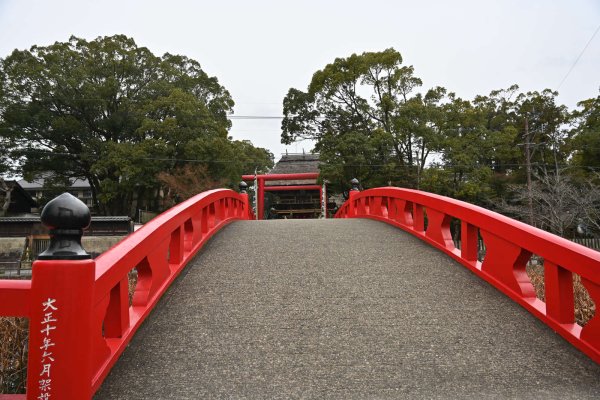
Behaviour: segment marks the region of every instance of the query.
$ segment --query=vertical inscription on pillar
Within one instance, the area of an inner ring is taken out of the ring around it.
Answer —
[[[56,344],[53,340],[54,334],[58,327],[58,321],[54,313],[59,310],[55,299],[49,297],[46,301],[42,302],[42,319],[41,321],[42,345],[40,349],[42,353],[39,378],[39,396],[36,398],[41,400],[50,399],[52,395],[52,368],[55,361],[53,348]]]

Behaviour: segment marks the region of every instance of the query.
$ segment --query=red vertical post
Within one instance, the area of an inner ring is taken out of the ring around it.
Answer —
[[[226,210],[227,199],[223,198],[215,202],[216,220],[218,222],[220,222],[226,219],[227,215]]]
[[[347,216],[350,217],[354,217],[356,214],[356,206],[354,201],[354,197],[358,195],[359,191],[351,191],[349,192],[348,203],[348,209]]]
[[[264,199],[265,189],[264,191],[265,184],[265,180],[262,176],[258,176],[257,182],[258,180],[257,201],[257,219],[262,220],[264,216]]]
[[[560,323],[574,323],[574,302],[573,279],[571,271],[565,269],[548,260],[544,260],[545,297],[546,305],[546,310],[547,316],[555,320]]]
[[[357,212],[357,208],[354,199],[360,192],[359,186],[359,182],[356,178],[352,178],[351,183],[352,187],[348,194],[348,210],[347,215],[348,217],[352,217],[356,216]]]
[[[478,258],[478,236],[477,227],[468,223],[464,221],[461,221],[461,257],[469,262],[477,262]]]
[[[326,184],[327,183],[323,182],[322,191],[321,195],[322,195],[324,206],[323,204],[324,214],[324,218],[327,218],[327,193]]]
[[[92,377],[93,298],[95,274],[95,261],[89,260],[67,261],[63,260],[34,261],[32,275],[31,308],[28,364],[27,399],[90,399],[92,395]]]
[[[425,231],[425,227],[424,210],[422,205],[415,203],[413,203],[413,219],[414,223],[413,225],[413,229],[418,232],[423,232]]]
[[[120,338],[129,327],[129,314],[128,279],[126,275],[111,291],[110,294],[110,299],[104,323],[104,332],[106,338]]]
[[[184,233],[182,227],[178,227],[172,232],[171,237],[169,248],[169,264],[173,264],[178,265],[183,261],[184,253]]]
[[[600,319],[596,318],[592,318],[583,328],[581,332],[580,339],[587,342],[591,345],[596,349],[600,349]],[[583,277],[581,277],[581,282],[585,288],[588,292],[592,300],[596,305],[600,304],[600,287],[597,283]]]
[[[27,399],[90,399],[92,395],[93,368],[92,363],[92,338],[99,332],[94,332],[93,303],[95,276],[95,263],[81,245],[82,230],[89,226],[91,219],[89,210],[85,204],[70,194],[64,193],[45,205],[41,215],[41,222],[50,229],[50,246],[38,256],[38,260],[33,263],[31,284],[27,389]]]

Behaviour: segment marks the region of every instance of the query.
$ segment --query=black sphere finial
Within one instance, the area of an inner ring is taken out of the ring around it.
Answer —
[[[351,191],[359,191],[359,183],[358,179],[354,178],[350,181],[350,182],[352,186]]]
[[[246,182],[242,181],[239,184],[239,190],[240,194],[246,194],[247,192],[247,188],[248,186]]]
[[[41,220],[42,224],[49,228],[51,237],[49,247],[43,252],[39,254],[38,259],[43,260],[75,260],[90,259],[91,255],[84,250],[81,244],[81,238],[84,230],[90,225],[91,217],[89,208],[79,199],[68,193],[63,193],[46,204],[41,213]]]

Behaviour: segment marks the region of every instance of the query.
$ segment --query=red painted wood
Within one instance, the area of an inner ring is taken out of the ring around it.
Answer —
[[[66,261],[59,260],[45,261],[34,261],[31,285],[29,343],[27,385],[27,399],[43,398],[43,393],[49,393],[51,399],[89,399],[92,395],[92,360],[90,356],[92,341],[93,317],[93,303],[95,272],[95,264],[94,260]],[[43,379],[51,379],[51,389],[45,390],[39,382]]]
[[[356,213],[357,206],[356,197],[359,193],[359,191],[350,191],[348,195],[348,202],[347,200],[339,211],[345,210],[343,211],[347,213],[349,217],[353,217]]]
[[[389,205],[390,199],[386,197],[383,197],[380,205],[381,215],[385,218],[389,218]]]
[[[194,213],[191,222],[193,231],[191,244],[193,248],[193,243],[197,243],[202,237],[203,232],[202,231],[202,210],[198,210],[198,211]]]
[[[189,253],[192,247],[194,230],[192,219],[191,217],[190,219],[186,220],[184,224],[183,235],[184,233],[184,254]]]
[[[290,186],[265,186],[265,191],[285,191],[306,190],[319,190],[319,191],[323,188],[319,185],[292,185]]]
[[[104,320],[104,334],[106,338],[120,338],[129,327],[129,316],[128,309],[129,305],[128,288],[128,278],[124,277],[111,291],[109,297],[109,303],[105,319]]]
[[[243,181],[253,181],[257,177],[258,179],[271,180],[291,180],[316,179],[319,177],[319,173],[296,173],[292,174],[272,174],[256,175],[258,176],[252,175],[243,175],[242,178]]]
[[[209,210],[205,206],[201,211],[201,234],[202,232],[201,238],[202,238],[206,235],[209,230],[209,224],[208,220],[209,214]]]
[[[426,232],[426,235],[441,245],[449,249],[455,249],[450,230],[450,223],[451,219],[450,215],[428,208],[427,210],[428,224]]]
[[[318,185],[296,185],[296,188],[292,189],[283,189],[289,187],[283,186],[277,186],[265,187],[265,181],[278,180],[292,180],[313,179],[317,179],[320,173],[297,173],[295,174],[276,174],[252,175],[242,175],[242,181],[254,181],[256,178],[258,186],[256,195],[257,201],[257,219],[262,220],[264,217],[264,195],[265,191],[286,190],[300,190],[297,188],[301,187],[305,190],[321,190]]]
[[[226,216],[226,199],[224,198],[217,201],[215,212],[216,210],[216,221],[219,222],[225,220]]]
[[[583,284],[596,304],[600,304],[600,253],[549,233],[477,206],[453,199],[425,192],[408,189],[385,187],[356,192],[339,209],[334,218],[369,218],[388,223],[410,233],[442,251],[497,288],[537,317],[594,360],[600,363],[600,312],[596,314],[583,328],[572,321],[572,282],[569,277],[574,273],[581,275]],[[525,266],[532,254],[543,257],[546,267],[545,279],[547,303],[537,299],[530,281],[525,271]],[[448,242],[448,224],[451,218],[460,219],[462,227],[462,252]],[[384,199],[396,205],[396,212],[388,212],[387,217],[367,205],[376,204]],[[483,264],[477,262],[477,232],[479,228],[487,248]],[[425,233],[423,209],[427,211],[428,229]]]
[[[137,265],[138,273],[138,282],[134,295],[132,308],[129,306],[130,326],[120,339],[108,339],[96,336],[95,344],[94,367],[95,372],[93,390],[97,389],[120,355],[135,332],[171,283],[200,248],[219,230],[234,219],[251,219],[248,195],[238,194],[229,190],[217,190],[203,193],[181,204],[157,217],[108,252],[103,254],[96,260],[98,265],[96,276],[99,292],[96,298],[97,304],[95,313],[100,316],[107,307],[102,304],[104,296],[99,295],[112,286],[115,279],[128,273],[132,265]],[[181,252],[182,256],[171,258],[167,264],[167,256],[171,248]],[[194,223],[194,219],[198,220],[201,234],[195,233],[198,222]],[[179,263],[172,262],[181,259]]]
[[[422,205],[417,203],[413,203],[413,229],[416,231],[420,232],[424,232],[425,228],[425,223],[423,206]]]
[[[399,220],[399,216],[402,211],[400,207],[400,201],[397,199],[392,198],[388,199],[388,208],[387,210],[388,214],[387,218],[392,220],[397,221]]]
[[[370,198],[368,197],[361,197],[357,199],[357,203],[356,212],[360,214],[370,214],[370,203],[369,205]]]
[[[212,203],[207,206],[207,227],[208,231],[212,230],[216,224],[216,218],[215,205],[216,204]]]
[[[153,249],[150,250],[145,260],[147,263],[149,270],[149,278],[148,297],[150,298],[159,293],[160,289],[169,279],[174,270],[176,270],[181,263],[175,264],[168,261],[166,255],[168,251],[168,242],[165,240]]]
[[[92,380],[97,382],[101,368],[111,357],[111,349],[108,342],[110,339],[105,338],[103,334],[103,327],[106,317],[110,298],[108,293],[98,302],[96,302],[93,313],[92,330],[92,348],[91,346],[92,370],[96,372]],[[119,340],[122,340],[128,333],[124,333]],[[130,312],[130,327],[133,320]]]
[[[177,265],[183,260],[184,254],[184,244],[183,231],[180,226],[171,233],[171,238],[169,248],[169,264],[173,264]]]
[[[132,300],[132,305],[135,307],[144,307],[147,305],[151,295],[152,277],[152,271],[149,263],[147,257],[144,257],[135,267],[137,274],[137,281],[135,289]]]
[[[398,218],[398,222],[399,222],[405,225],[412,226],[414,225],[414,222],[412,213],[414,209],[414,206],[412,202],[408,202],[402,199],[395,199],[398,205],[399,211]]]
[[[518,294],[523,297],[535,297],[535,291],[526,272],[526,265],[532,254],[521,247],[482,229],[481,232],[486,248],[486,255],[483,261],[481,269],[488,274]]]
[[[257,219],[261,221],[264,217],[264,196],[265,184],[265,180],[263,176],[259,176],[257,181],[258,185],[257,194]]]
[[[31,281],[27,280],[0,280],[0,316],[21,317],[25,317],[29,315],[29,301],[31,285]]]
[[[328,218],[327,195],[327,189],[325,183],[321,188],[319,192],[319,197],[323,203],[324,211],[324,213],[323,218]]]
[[[478,259],[478,242],[479,240],[477,227],[463,221],[461,224],[461,257],[466,261],[475,263]]]
[[[571,272],[561,267],[550,261],[544,261],[545,294],[546,310],[548,317],[552,318],[560,323],[574,323],[574,303],[573,276]]]
[[[373,215],[376,215],[383,216],[382,212],[381,214],[381,202],[382,198],[380,197],[374,197],[367,199],[366,203],[369,204],[369,210],[368,212]]]
[[[251,212],[247,195],[221,189],[202,193],[158,216],[95,260],[75,261],[35,261],[31,281],[0,281],[0,316],[28,316],[30,323],[27,399],[37,399],[42,390],[39,385],[42,360],[48,361],[50,355],[42,353],[45,326],[43,304],[49,298],[56,300],[56,329],[50,328],[54,360],[50,366],[52,381],[52,398],[67,399],[82,399],[91,398],[135,333],[168,287],[200,248],[220,229],[235,219],[251,219]],[[137,269],[137,282],[131,307],[128,298],[128,274],[133,268]]]
[[[381,197],[373,197],[375,198],[370,198],[369,201],[370,212],[372,215],[383,216],[382,209],[382,202],[383,198]]]
[[[583,328],[581,332],[581,339],[590,345],[595,349],[600,349],[600,310],[599,312],[600,304],[600,284],[596,281],[582,277],[581,281],[583,285],[587,290],[590,296],[593,300],[596,307],[596,311],[594,316]]]

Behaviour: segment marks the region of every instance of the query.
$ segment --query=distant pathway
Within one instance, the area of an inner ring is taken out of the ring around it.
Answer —
[[[600,399],[600,367],[516,304],[445,255],[400,230],[372,220],[340,220],[291,220],[235,222],[216,235],[181,275],[143,325],[99,391],[96,399],[311,398],[363,399],[406,398],[491,398]]]

